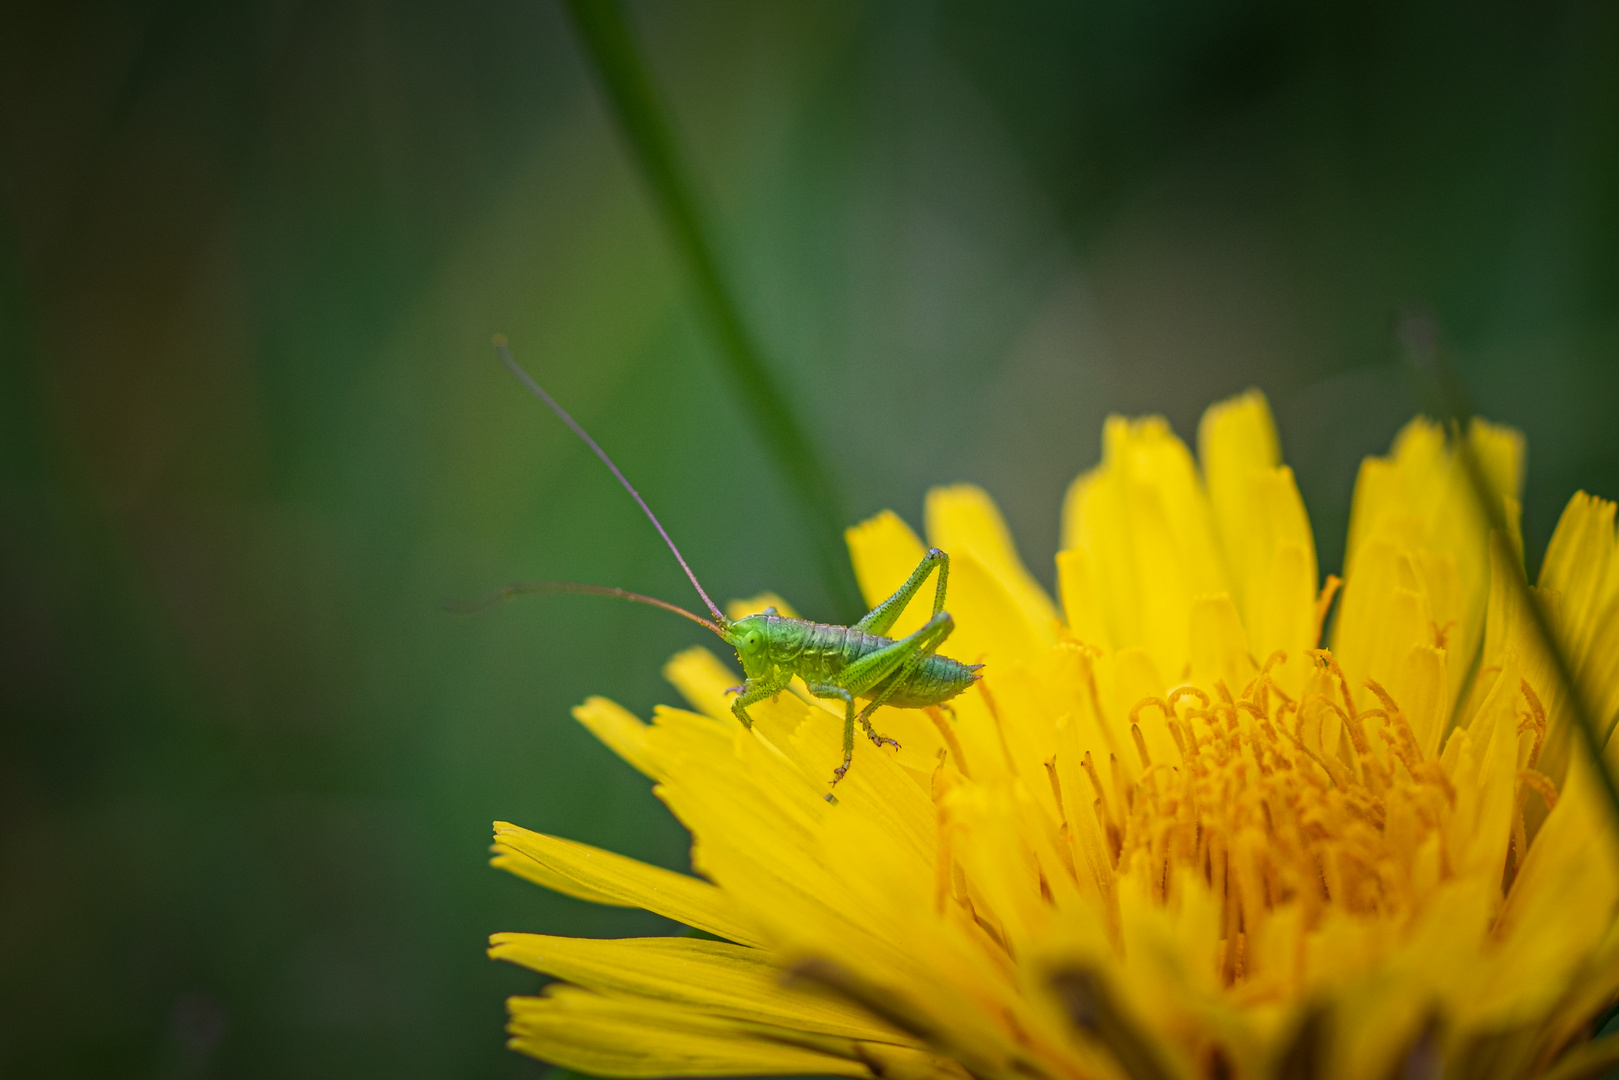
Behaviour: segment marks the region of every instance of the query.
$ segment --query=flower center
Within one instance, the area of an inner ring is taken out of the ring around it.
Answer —
[[[1219,967],[1227,986],[1243,980],[1245,947],[1282,911],[1297,919],[1299,940],[1332,912],[1355,917],[1403,917],[1453,871],[1445,824],[1454,814],[1458,795],[1439,759],[1426,757],[1398,702],[1374,680],[1364,682],[1382,707],[1358,710],[1347,680],[1329,650],[1315,650],[1316,672],[1299,701],[1280,690],[1270,672],[1286,656],[1277,651],[1238,696],[1217,680],[1210,693],[1192,684],[1139,701],[1129,713],[1131,736],[1143,771],[1132,784],[1111,761],[1113,798],[1088,751],[1082,765],[1096,794],[1094,805],[1114,873],[1139,875],[1157,902],[1168,902],[1184,871],[1202,877],[1223,905],[1224,931]],[[1551,805],[1556,793],[1550,780],[1532,769],[1547,731],[1545,711],[1525,681],[1518,732],[1534,732],[1526,768],[1521,770],[1512,849],[1518,861],[1527,847],[1522,815],[1524,788],[1533,788]],[[1179,754],[1179,761],[1152,760],[1143,726],[1164,724]]]

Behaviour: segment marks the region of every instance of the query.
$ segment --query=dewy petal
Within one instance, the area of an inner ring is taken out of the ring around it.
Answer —
[[[568,986],[554,986],[542,997],[510,998],[509,1047],[590,1076],[620,1077],[791,1075],[818,1074],[868,1078],[873,1075],[847,1039],[843,1055],[782,1041],[783,1033],[643,999],[603,995]]]
[[[492,935],[490,957],[506,960],[604,994],[637,996],[711,1015],[855,1039],[914,1045],[914,1040],[857,1009],[825,996],[782,988],[779,968],[765,952],[728,943],[684,938],[648,938],[605,940],[577,939],[534,934],[508,933]]]
[[[759,945],[756,935],[736,917],[732,903],[718,888],[704,881],[583,844],[541,834],[504,822],[495,822],[496,858],[491,863],[585,900],[641,908],[738,943]]]

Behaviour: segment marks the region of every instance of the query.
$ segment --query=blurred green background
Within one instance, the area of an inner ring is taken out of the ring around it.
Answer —
[[[553,577],[620,585],[691,603],[679,571],[608,473],[492,360],[495,330],[621,461],[719,598],[775,589],[813,616],[833,614],[798,522],[720,368],[662,228],[564,17],[551,1],[173,3],[7,3],[0,24],[0,1074],[159,1077],[540,1077],[546,1067],[502,1050],[503,998],[540,980],[482,958],[485,934],[505,928],[616,936],[669,930],[659,918],[557,898],[484,866],[490,821],[499,817],[682,868],[687,840],[634,773],[576,727],[568,707],[601,691],[642,712],[673,696],[657,675],[664,658],[703,635],[660,613],[576,597],[540,598],[467,619],[438,607],[514,578]],[[1157,0],[1134,4],[658,3],[627,8],[690,157],[741,305],[840,485],[848,522],[889,506],[916,523],[929,484],[974,480],[1001,501],[1034,573],[1050,584],[1063,487],[1095,459],[1106,413],[1163,411],[1186,436],[1207,402],[1255,384],[1268,392],[1318,533],[1324,571],[1338,569],[1354,471],[1418,406],[1394,358],[1391,320],[1411,302],[1437,312],[1484,412],[1529,434],[1526,528],[1532,563],[1575,487],[1619,496],[1619,7],[1611,3]]]

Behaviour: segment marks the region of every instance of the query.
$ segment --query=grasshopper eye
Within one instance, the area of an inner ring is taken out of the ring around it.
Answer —
[[[757,631],[749,631],[745,636],[742,643],[744,650],[751,653],[759,651],[763,642],[763,636]]]

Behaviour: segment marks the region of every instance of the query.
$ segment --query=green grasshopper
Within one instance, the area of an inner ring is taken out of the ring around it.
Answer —
[[[843,761],[832,773],[835,786],[850,767],[857,721],[876,745],[899,743],[876,732],[869,718],[881,705],[917,709],[944,704],[978,681],[980,665],[968,665],[936,653],[955,627],[951,615],[944,611],[950,557],[937,547],[929,550],[903,586],[852,626],[824,624],[781,615],[774,608],[735,620],[728,619],[713,602],[648,504],[594,439],[513,359],[503,335],[494,339],[498,357],[517,379],[547,406],[598,456],[649,518],[687,576],[712,617],[711,621],[669,602],[620,589],[567,582],[519,582],[499,588],[472,608],[478,609],[522,593],[560,591],[612,597],[653,606],[681,615],[713,632],[735,650],[746,680],[729,691],[737,694],[731,709],[746,729],[753,726],[746,707],[787,690],[794,676],[800,677],[813,697],[842,701],[844,708]],[[931,618],[922,628],[899,640],[885,636],[936,568],[938,573]],[[857,713],[855,699],[868,702]]]

